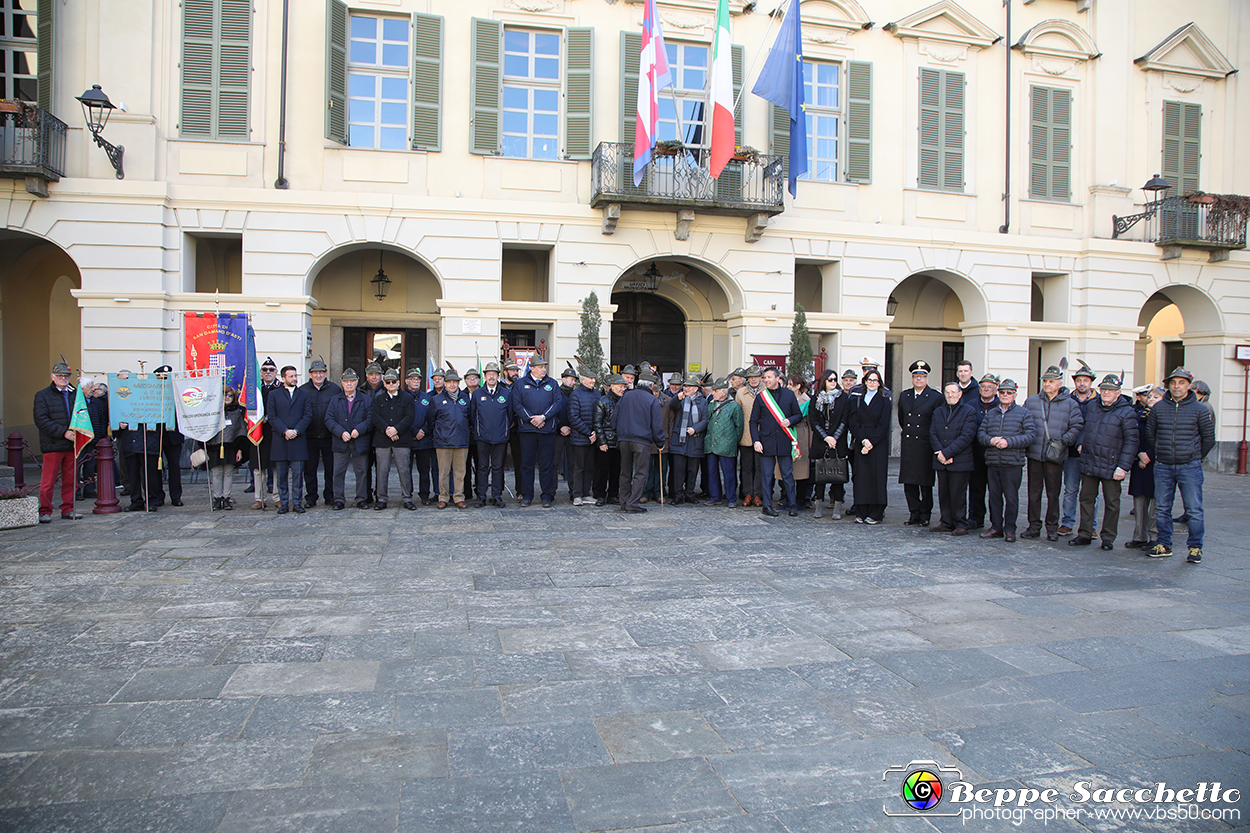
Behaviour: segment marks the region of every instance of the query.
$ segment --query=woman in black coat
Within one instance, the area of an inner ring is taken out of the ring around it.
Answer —
[[[882,392],[882,380],[878,371],[870,370],[863,378],[864,392],[852,401],[851,424],[854,440],[853,451],[859,455],[854,470],[853,486],[857,514],[856,523],[877,524],[882,520],[887,503],[887,472],[892,411],[891,402]]]
[[[813,461],[822,457],[830,456],[846,458],[849,453],[849,407],[850,397],[844,393],[833,370],[825,370],[813,388],[813,397],[809,404],[808,415],[812,430],[812,437],[809,458]],[[829,496],[833,519],[840,519],[845,498],[845,483],[829,483]],[[825,484],[821,483],[815,486],[816,517],[820,517],[825,495]]]

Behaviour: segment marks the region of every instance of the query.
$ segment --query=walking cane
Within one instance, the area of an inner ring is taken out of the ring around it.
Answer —
[[[659,460],[660,505],[664,507],[664,481],[665,479],[663,465],[663,448],[658,446]]]

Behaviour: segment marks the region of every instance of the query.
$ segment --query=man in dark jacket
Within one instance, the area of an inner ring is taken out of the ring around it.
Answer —
[[[779,516],[772,504],[773,483],[776,470],[780,469],[790,517],[798,516],[793,464],[796,437],[794,429],[803,418],[796,396],[789,388],[781,385],[781,376],[775,368],[770,367],[763,372],[764,383],[753,406],[749,426],[755,452],[760,455],[761,492],[763,501],[762,514],[772,517]]]
[[[1147,439],[1155,451],[1155,491],[1158,534],[1157,543],[1147,554],[1156,557],[1170,556],[1172,552],[1173,520],[1172,513],[1176,489],[1180,488],[1183,505],[1188,517],[1188,563],[1201,563],[1204,528],[1202,460],[1216,446],[1213,414],[1190,389],[1193,378],[1191,373],[1179,366],[1167,378],[1168,396],[1151,408],[1146,424]]]
[[[1058,540],[1061,496],[1064,473],[1064,463],[1069,447],[1076,447],[1084,421],[1079,402],[1070,397],[1062,386],[1062,369],[1052,365],[1042,374],[1042,391],[1028,398],[1023,406],[1032,413],[1038,430],[1028,448],[1028,526],[1021,538],[1040,538],[1042,523],[1042,494],[1045,489],[1047,504],[1045,516],[1046,536],[1049,541]],[[1048,449],[1058,449],[1062,459],[1049,459]]]
[[[332,436],[333,464],[333,509],[338,510],[345,508],[345,476],[348,465],[352,467],[355,479],[355,501],[358,508],[367,508],[369,487],[366,461],[370,454],[370,438],[372,431],[371,400],[360,394],[357,389],[359,378],[353,368],[346,368],[341,375],[342,388],[329,402],[325,416],[325,423]]]
[[[914,386],[900,395],[897,405],[897,413],[901,436],[899,483],[903,484],[910,516],[905,525],[929,526],[933,503],[934,470],[930,431],[933,412],[943,401],[942,395],[928,386],[929,364],[920,360],[912,363],[909,369]]]
[[[278,514],[285,514],[292,510],[301,514],[305,512],[302,502],[303,468],[308,456],[305,434],[312,420],[312,407],[307,392],[297,386],[298,375],[294,366],[285,366],[280,373],[284,386],[269,393],[266,416],[272,428],[272,445],[269,457],[275,468],[279,497]]]
[[[342,390],[337,384],[327,381],[328,367],[322,358],[312,361],[309,371],[310,380],[301,387],[308,392],[312,410],[312,418],[306,439],[309,451],[309,458],[304,470],[305,494],[305,503],[310,508],[316,505],[318,493],[317,482],[317,468],[322,467],[324,482],[323,499],[329,505],[333,499],[333,482],[334,472],[332,436],[325,419],[329,403]]]
[[[974,437],[973,446],[973,468],[969,480],[968,515],[970,530],[983,528],[986,512],[986,496],[988,485],[988,473],[985,462],[985,449]],[[987,373],[980,380],[974,398],[962,397],[961,401],[972,406],[976,415],[978,429],[986,413],[999,406],[997,394],[999,378],[996,374]]]
[[[423,505],[429,505],[437,499],[438,481],[436,460],[432,437],[428,434],[427,427],[428,411],[432,394],[423,389],[421,370],[414,366],[407,371],[405,382],[407,392],[414,398],[414,417],[411,428],[412,440],[410,459],[410,469],[415,469],[414,490],[414,504],[418,496]],[[434,491],[434,498],[430,498],[432,482]]]
[[[438,463],[438,509],[443,509],[453,502],[460,510],[466,506],[463,488],[468,446],[470,442],[470,426],[471,402],[468,394],[460,390],[460,375],[453,370],[444,373],[442,390],[432,395],[427,420],[427,430],[432,436]]]
[[[646,485],[652,451],[664,444],[662,408],[651,387],[657,379],[649,367],[640,372],[635,388],[625,391],[611,416],[611,425],[618,439],[621,461],[621,471],[619,483],[620,510],[629,513],[644,513],[648,510],[639,504]]]
[[[414,417],[414,401],[408,392],[400,389],[399,372],[392,368],[387,370],[383,377],[385,393],[374,397],[371,404],[371,415],[373,426],[373,446],[377,473],[375,491],[376,497],[375,510],[383,510],[387,508],[389,492],[389,475],[392,464],[396,467],[401,483],[401,493],[404,509],[414,510],[411,471],[409,464],[412,421]]]
[[[1065,535],[1074,530],[1082,481],[1080,461],[1081,452],[1073,442],[1069,448],[1069,455],[1064,462],[1062,508],[1059,534]],[[1098,394],[1093,388],[1096,377],[1095,372],[1082,360],[1080,366],[1073,374],[1073,390],[1066,394],[1078,405],[1083,420],[1091,404],[1098,400]]]
[[[1117,533],[1120,510],[1121,483],[1128,475],[1134,461],[1138,445],[1137,418],[1130,399],[1121,394],[1122,381],[1114,374],[1107,374],[1099,385],[1099,399],[1088,407],[1079,447],[1082,480],[1080,498],[1080,524],[1077,535],[1069,541],[1069,545],[1078,546],[1091,544],[1094,527],[1095,501],[1101,488],[1104,501],[1104,515],[1100,530],[1102,550],[1111,550]]]
[[[181,460],[184,442],[184,436],[177,430],[176,422],[158,426],[158,451],[163,460],[164,477],[168,477],[170,505],[176,507],[184,506],[182,499]],[[153,371],[158,379],[167,380],[172,372],[172,365],[161,365]],[[162,482],[158,490],[156,506],[164,506],[166,496]],[[158,463],[158,470],[162,467]]]
[[[378,361],[372,360],[365,367],[365,382],[358,387],[358,394],[369,400],[372,407],[372,402],[377,397],[385,394],[385,387],[382,381],[383,369]],[[367,457],[367,477],[369,492],[369,502],[374,501],[374,478],[375,456],[372,450],[372,430],[370,434],[371,442],[370,452]]]
[[[40,523],[51,523],[54,486],[59,475],[61,482],[61,518],[69,520],[82,519],[74,510],[75,480],[74,432],[70,428],[76,392],[70,383],[71,369],[64,360],[54,363],[51,374],[51,384],[35,394],[33,406],[34,422],[39,432],[39,441],[42,458],[39,519]]]
[[[518,380],[513,387],[511,403],[516,414],[521,441],[521,494],[520,506],[527,507],[532,503],[534,496],[534,467],[538,466],[543,509],[552,507],[557,485],[554,461],[555,437],[559,434],[569,434],[567,427],[561,427],[564,399],[557,384],[547,376],[547,359],[537,355],[530,363],[530,373]]]
[[[935,532],[948,532],[957,536],[966,535],[970,527],[967,516],[967,483],[974,466],[973,453],[978,425],[977,415],[972,406],[962,401],[963,391],[958,381],[947,382],[944,388],[945,403],[933,411],[930,429],[930,444],[934,450],[932,464],[937,476],[940,525],[931,528]]]
[[[594,410],[601,396],[595,387],[595,371],[582,365],[579,369],[580,384],[568,396],[567,424],[570,429],[569,444],[571,481],[570,489],[574,506],[579,506],[593,499],[593,489],[595,454]]]
[[[618,374],[611,374],[606,379],[607,390],[595,405],[594,416],[595,443],[594,506],[601,506],[619,502],[619,488],[621,468],[621,459],[617,436],[612,421],[612,416],[627,387],[622,376]]]
[[[500,364],[496,361],[489,361],[484,366],[485,384],[473,392],[471,403],[472,436],[477,448],[477,508],[485,507],[488,501],[487,490],[490,490],[489,504],[502,508],[504,504],[502,497],[504,456],[507,448],[513,416],[510,402],[511,390],[502,384]]]
[[[700,390],[701,379],[695,374],[689,374],[677,393],[669,397],[666,404],[661,403],[670,413],[669,451],[672,456],[672,502],[674,506],[695,501],[698,473],[705,456],[704,444],[708,420],[707,402]]]
[[[1016,521],[1018,514],[1018,499],[1027,450],[1037,433],[1034,417],[1030,411],[1016,404],[1017,384],[1012,379],[1003,379],[998,386],[999,407],[989,410],[978,429],[978,441],[986,450],[985,454],[988,476],[988,500],[991,525],[980,537],[986,539],[1002,537],[1007,543],[1016,541]]]
[[[577,372],[570,366],[562,370],[559,386],[559,390],[564,399],[561,409],[564,416],[560,425],[570,427],[570,431],[557,433],[554,444],[553,457],[553,462],[556,473],[564,478],[571,502],[574,496],[572,487],[571,472],[572,461],[570,451],[572,433],[571,426],[567,426],[567,416],[571,394],[579,387]]]

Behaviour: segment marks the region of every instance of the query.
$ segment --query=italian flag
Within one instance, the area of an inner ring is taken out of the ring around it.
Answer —
[[[710,175],[717,179],[733,154],[735,138],[731,41],[727,0],[718,0],[717,18],[710,85],[710,96],[713,114],[710,147]]]

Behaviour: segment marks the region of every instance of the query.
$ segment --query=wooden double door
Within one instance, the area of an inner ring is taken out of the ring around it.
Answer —
[[[618,292],[611,295],[611,303],[617,307],[611,326],[611,353],[610,362],[613,366],[636,365],[643,359],[664,373],[686,372],[686,330],[684,314],[676,305],[651,293],[643,292]]]

